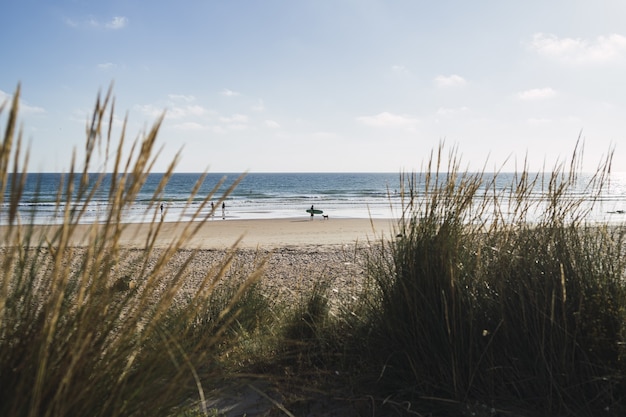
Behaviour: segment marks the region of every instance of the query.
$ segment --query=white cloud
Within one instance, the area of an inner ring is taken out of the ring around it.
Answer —
[[[240,93],[233,91],[229,89],[223,89],[220,94],[224,96],[229,97],[239,96],[240,94]]]
[[[112,20],[104,25],[106,29],[116,30],[124,28],[128,24],[128,20],[126,17],[120,16],[115,16]]]
[[[168,97],[170,100],[175,101],[191,102],[195,101],[195,97],[193,95],[173,94],[169,94]]]
[[[449,87],[453,87],[462,86],[466,84],[466,80],[462,77],[455,74],[447,76],[441,75],[437,76],[434,80],[437,86],[446,88]]]
[[[166,117],[169,119],[181,119],[191,117],[200,117],[212,113],[212,112],[205,108],[199,105],[190,105],[186,106],[172,106],[167,109]]]
[[[604,63],[611,62],[626,56],[626,37],[618,34],[613,34],[606,36],[600,36],[591,41],[583,39],[564,38],[560,38],[552,34],[536,33],[533,38],[529,46],[541,55],[564,62],[577,64]]]
[[[188,116],[188,114],[185,108],[181,107],[171,107],[166,110],[166,118],[169,119],[182,119]]]
[[[159,108],[153,105],[149,104],[145,105],[136,105],[135,108],[138,111],[149,117],[154,119],[159,117],[163,114],[164,110],[163,108]]]
[[[441,107],[436,111],[437,116],[446,117],[454,116],[454,115],[465,112],[469,109],[465,106],[461,106],[463,107],[453,108],[445,108]]]
[[[22,102],[21,105],[20,109],[22,113],[27,114],[34,114],[45,113],[45,109],[41,107],[28,105],[27,103]]]
[[[207,114],[209,111],[205,108],[199,105],[190,105],[185,108],[188,115],[201,116]]]
[[[406,75],[410,73],[410,71],[405,66],[401,65],[394,65],[392,66],[392,70],[395,74],[402,75]]]
[[[229,117],[220,117],[220,121],[231,124],[244,124],[248,122],[248,117],[245,115],[239,114],[235,114]]]
[[[258,112],[262,112],[265,110],[265,106],[263,100],[259,100],[257,104],[253,106],[252,105],[252,110]]]
[[[312,140],[317,141],[331,141],[341,139],[340,135],[334,132],[322,131],[318,131],[316,132],[312,132],[310,136],[311,136]]]
[[[275,129],[276,128],[280,128],[280,124],[275,121],[271,120],[265,120],[264,124],[266,127]]]
[[[128,18],[121,16],[115,16],[109,21],[104,23],[94,17],[90,17],[80,21],[75,20],[71,18],[65,18],[64,21],[67,26],[75,28],[85,27],[89,27],[97,29],[117,30],[122,29],[128,25]]]
[[[4,104],[4,103],[9,101],[12,99],[12,95],[0,90],[0,105]]]
[[[70,18],[65,18],[64,21],[67,26],[74,27],[74,28],[79,26],[79,24],[72,19]]]
[[[32,114],[45,113],[45,109],[36,106],[32,106],[23,100],[19,98],[18,106],[19,112],[25,114]],[[9,94],[1,90],[0,91],[0,106],[6,103],[6,106],[10,106],[13,99],[13,94]]]
[[[387,112],[383,112],[373,116],[365,116],[357,117],[357,121],[369,126],[378,127],[407,128],[415,126],[418,122],[418,120],[408,115],[400,115]]]
[[[551,88],[538,88],[534,89],[531,89],[520,92],[516,95],[522,100],[528,101],[537,100],[543,100],[552,98],[556,96],[556,91]]]
[[[108,62],[106,63],[98,64],[98,69],[102,70],[103,71],[107,71],[115,68],[116,66],[115,64]]]
[[[245,130],[249,127],[248,126],[247,124],[239,123],[235,123],[227,125],[227,129],[230,130],[240,131]]]
[[[194,104],[192,103],[197,99],[191,95],[169,94],[167,103],[162,105],[158,104],[151,104],[136,106],[135,109],[152,118],[160,117],[163,113],[165,111],[166,118],[172,120],[181,120],[193,117],[200,117],[214,115],[215,112],[200,105]]]
[[[184,122],[182,123],[176,124],[172,126],[174,129],[188,131],[197,131],[210,129],[208,127],[199,123],[195,122]]]
[[[529,118],[527,121],[529,125],[534,126],[544,126],[551,123],[552,121],[551,119],[545,118]]]

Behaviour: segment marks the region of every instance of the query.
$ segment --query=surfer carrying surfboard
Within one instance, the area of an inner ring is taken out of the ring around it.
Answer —
[[[308,213],[311,213],[311,220],[313,220],[313,215],[318,214],[320,214],[325,213],[321,210],[315,210],[315,206],[314,208],[312,203],[311,206],[311,208],[305,211]]]
[[[314,214],[322,214],[323,212],[322,210],[318,210],[314,209],[314,207],[312,204],[311,208],[306,210],[306,212],[310,213],[310,217],[312,221],[314,218]]]

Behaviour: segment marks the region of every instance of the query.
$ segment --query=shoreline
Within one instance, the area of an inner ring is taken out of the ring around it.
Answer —
[[[181,248],[198,249],[224,249],[232,247],[251,249],[255,248],[268,249],[299,247],[357,245],[391,238],[398,223],[396,219],[331,218],[324,221],[321,216],[312,220],[308,217],[265,219],[215,219],[199,222],[125,223],[119,242],[121,246],[131,248],[144,248],[149,235],[159,228],[155,247],[166,247],[182,234],[186,226],[191,226],[190,230],[197,229],[193,237],[187,238]],[[80,224],[75,226],[74,232],[70,240],[72,247],[86,247],[90,241],[90,232],[93,228],[94,224]],[[60,225],[26,225],[22,227],[32,227],[33,236],[32,241],[37,243],[58,229]],[[9,226],[0,226],[0,233],[6,237]],[[13,243],[14,240],[5,238],[2,246]]]

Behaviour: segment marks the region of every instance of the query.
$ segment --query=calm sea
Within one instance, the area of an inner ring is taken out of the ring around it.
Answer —
[[[313,206],[333,218],[398,218],[401,213],[401,182],[399,173],[249,173],[225,199],[225,219],[307,218],[305,210]],[[152,204],[154,193],[161,179],[162,174],[150,174],[133,205],[124,213],[123,222],[150,222],[155,214],[159,216],[159,204],[163,203],[165,210],[165,221],[189,220],[191,211],[199,206],[201,201],[214,190],[211,200],[217,205],[233,182],[239,178],[240,174],[208,174],[191,203],[191,210],[185,208],[200,174],[179,173],[172,176],[156,205]],[[29,174],[19,208],[21,220],[38,224],[59,222],[64,206],[57,207],[55,202],[62,183],[63,174],[46,173],[42,174]],[[625,222],[626,216],[626,178],[626,174],[613,174],[599,198],[593,201],[593,209],[588,216],[591,221]],[[107,177],[88,205],[82,222],[87,223],[103,218],[108,209],[107,197],[111,178]],[[513,174],[498,174],[495,192],[504,191],[512,184]],[[587,198],[585,187],[589,177],[581,174],[580,187],[570,190],[569,196],[575,198]],[[545,195],[538,186],[527,198],[541,200]],[[0,223],[6,223],[6,199],[0,215]],[[221,202],[215,212],[215,220],[222,219]],[[419,194],[422,190],[419,176],[416,188]],[[506,211],[506,203],[498,209]]]

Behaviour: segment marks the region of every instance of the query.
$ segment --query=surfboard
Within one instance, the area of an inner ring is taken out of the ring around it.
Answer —
[[[316,210],[318,209],[310,210],[312,209],[307,209],[306,212],[308,213],[317,214],[321,214],[324,212],[321,210]]]

